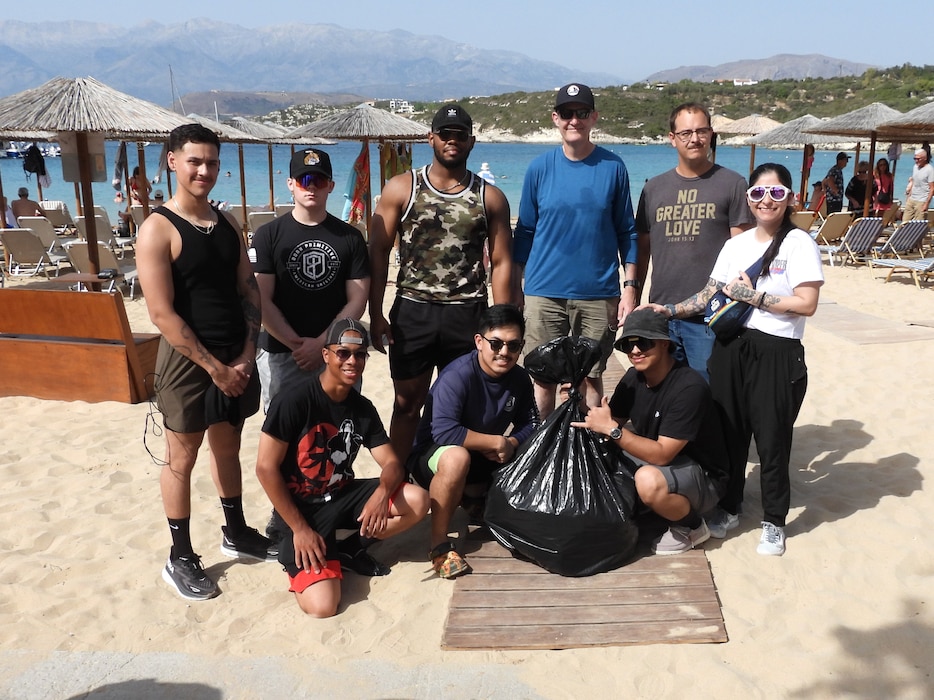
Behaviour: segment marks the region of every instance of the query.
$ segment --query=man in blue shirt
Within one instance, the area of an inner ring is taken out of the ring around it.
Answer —
[[[538,423],[530,376],[517,362],[523,343],[525,324],[521,312],[514,305],[501,304],[490,307],[483,315],[475,339],[476,350],[457,358],[444,368],[429,393],[407,467],[417,483],[429,491],[432,517],[430,557],[435,570],[442,578],[454,578],[471,570],[448,537],[451,518],[463,499],[466,508],[469,498],[479,506],[494,469],[511,460],[520,444],[532,434]]]
[[[561,135],[563,145],[536,158],[529,167],[524,180],[514,241],[513,259],[524,269],[525,312],[530,346],[537,346],[559,336],[576,335],[602,341],[603,357],[584,382],[584,395],[588,405],[597,406],[603,393],[602,376],[617,328],[636,305],[636,235],[628,172],[620,157],[592,143],[590,134],[598,119],[592,91],[583,84],[568,84],[558,91],[552,118]],[[556,386],[535,382],[535,397],[542,419],[554,410]],[[625,287],[620,294],[619,265],[625,264]]]

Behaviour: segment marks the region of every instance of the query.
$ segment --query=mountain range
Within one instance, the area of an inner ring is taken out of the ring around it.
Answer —
[[[829,78],[854,75],[860,75],[873,66],[829,57],[818,54],[802,55],[780,54],[765,59],[741,60],[713,66],[700,65],[679,67],[654,73],[646,78],[646,82],[677,82],[684,79],[699,82],[709,82],[719,80],[748,79],[757,81],[768,80],[818,78]]]

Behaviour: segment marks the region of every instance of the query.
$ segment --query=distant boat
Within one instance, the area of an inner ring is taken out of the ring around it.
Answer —
[[[15,142],[10,142],[5,150],[6,157],[11,158],[22,158],[24,154],[23,144],[19,144]]]
[[[42,153],[44,157],[61,157],[61,147],[57,144],[51,143],[41,148]]]

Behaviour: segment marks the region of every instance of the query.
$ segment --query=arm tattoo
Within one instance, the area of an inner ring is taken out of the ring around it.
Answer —
[[[759,308],[764,310],[780,302],[780,297],[771,294],[763,293],[761,304],[760,303]],[[794,313],[792,310],[785,313]]]
[[[725,284],[710,278],[705,286],[702,290],[681,302],[675,305],[678,318],[695,316],[704,312],[707,304],[710,299],[715,293],[723,288]]]

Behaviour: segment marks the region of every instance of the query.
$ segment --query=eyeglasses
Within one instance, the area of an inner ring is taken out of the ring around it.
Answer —
[[[921,161],[926,159],[923,157],[914,157],[913,160],[916,161]]]
[[[585,108],[581,108],[579,109],[556,109],[555,111],[562,120],[568,121],[576,117],[580,120],[588,119],[592,115],[593,110]]]
[[[491,349],[494,353],[498,353],[502,350],[504,346],[508,349],[509,353],[514,354],[518,353],[524,345],[524,341],[516,339],[517,340],[506,341],[496,338],[491,339],[484,336],[480,336],[489,344]]]
[[[309,173],[296,178],[295,181],[302,189],[309,190],[312,186],[316,189],[321,189],[327,187],[331,181],[328,177],[320,174]]]
[[[793,190],[781,185],[773,185],[771,186],[754,186],[749,188],[746,193],[750,202],[757,203],[763,201],[767,193],[773,202],[781,202],[786,200]]]
[[[710,127],[704,127],[696,129],[687,129],[676,132],[673,134],[683,143],[688,143],[692,137],[692,136],[696,134],[699,140],[707,140],[712,134],[714,130]]]
[[[352,351],[345,348],[337,347],[339,348],[333,349],[329,348],[329,351],[335,354],[341,363],[348,361],[352,355],[356,361],[365,361],[368,359],[369,355],[367,351],[363,350]]]
[[[868,175],[868,171],[858,171],[857,175],[862,176],[864,176]]]
[[[468,141],[469,133],[465,130],[460,129],[442,128],[434,133],[444,142],[451,141],[464,142]]]
[[[626,354],[632,353],[635,348],[638,348],[640,352],[646,352],[656,346],[656,340],[639,337],[621,338],[617,344],[617,348]]]

